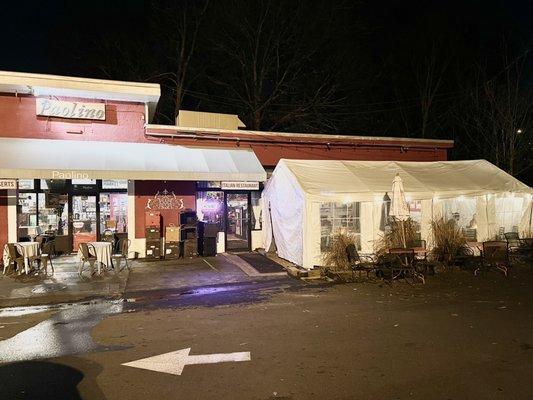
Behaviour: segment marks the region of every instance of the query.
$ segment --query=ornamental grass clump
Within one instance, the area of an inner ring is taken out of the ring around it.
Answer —
[[[406,247],[408,248],[418,246],[419,238],[417,231],[417,223],[409,218],[403,222],[403,227],[401,221],[394,220],[390,222],[386,230],[376,242],[374,249],[377,255],[387,254],[390,248],[401,248]],[[403,242],[405,237],[405,243]]]
[[[351,268],[350,262],[349,262],[346,249],[348,245],[352,244],[356,246],[356,238],[352,235],[342,233],[334,234],[331,244],[322,254],[323,262],[326,267],[333,272],[349,271]]]
[[[467,240],[463,234],[461,229],[453,219],[445,220],[444,217],[431,222],[433,242],[433,248],[432,252],[436,260],[448,263],[452,261],[455,256],[462,255],[465,251]]]

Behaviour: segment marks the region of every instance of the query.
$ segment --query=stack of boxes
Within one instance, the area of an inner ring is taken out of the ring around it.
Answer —
[[[181,231],[180,233],[183,244],[183,257],[193,257],[198,255],[198,223],[197,216],[195,211],[189,211],[180,213],[180,217]]]
[[[148,211],[145,216],[146,258],[149,259],[158,259],[162,258],[171,259],[181,257],[194,257],[199,254],[203,256],[216,256],[216,241],[219,229],[217,224],[199,223],[195,211],[186,211],[179,214],[179,226],[169,224],[164,231],[164,250],[163,252],[162,221],[162,217],[160,213],[156,211]]]
[[[159,212],[148,211],[145,215],[145,226],[146,248],[146,258],[151,259],[157,259],[161,258],[161,216]]]
[[[167,226],[165,230],[165,259],[171,259],[178,258],[180,255],[180,227],[175,226],[171,224],[171,225]]]

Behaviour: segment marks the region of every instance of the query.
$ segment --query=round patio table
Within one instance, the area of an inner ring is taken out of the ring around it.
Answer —
[[[101,265],[103,265],[107,268],[112,266],[112,261],[111,257],[112,253],[112,243],[108,242],[87,242],[94,247],[94,252],[97,254],[91,254],[95,256],[97,260],[98,266],[98,274],[102,273],[101,272]],[[78,250],[78,258],[81,263],[82,257],[81,250]],[[91,252],[92,252],[92,248],[89,248]]]
[[[25,273],[28,274],[29,272],[29,259],[40,254],[40,247],[38,242],[18,242],[15,244],[19,245],[22,250],[22,254],[24,258],[25,269]],[[7,244],[5,244],[3,252],[3,261],[5,266],[10,262],[9,257],[9,253]]]

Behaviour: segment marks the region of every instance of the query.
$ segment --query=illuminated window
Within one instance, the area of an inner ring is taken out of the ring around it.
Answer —
[[[201,192],[198,192],[196,211],[197,211],[198,220],[208,223],[217,223],[219,226],[219,230],[223,230],[224,201],[224,193],[221,191],[205,191]]]
[[[321,251],[325,251],[332,243],[333,237],[337,234],[341,233],[355,236],[357,248],[360,249],[361,238],[360,237],[361,232],[360,225],[360,202],[342,203],[336,203],[330,202],[328,203],[322,203],[320,207],[321,233]]]

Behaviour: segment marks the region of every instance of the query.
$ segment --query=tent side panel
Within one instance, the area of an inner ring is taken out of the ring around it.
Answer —
[[[305,206],[304,195],[295,178],[287,168],[279,164],[275,171],[275,175],[269,183],[267,193],[265,197],[269,204],[265,204],[265,208],[270,205],[270,214],[273,234],[277,250],[277,254],[282,258],[301,266],[303,262],[303,207]]]

